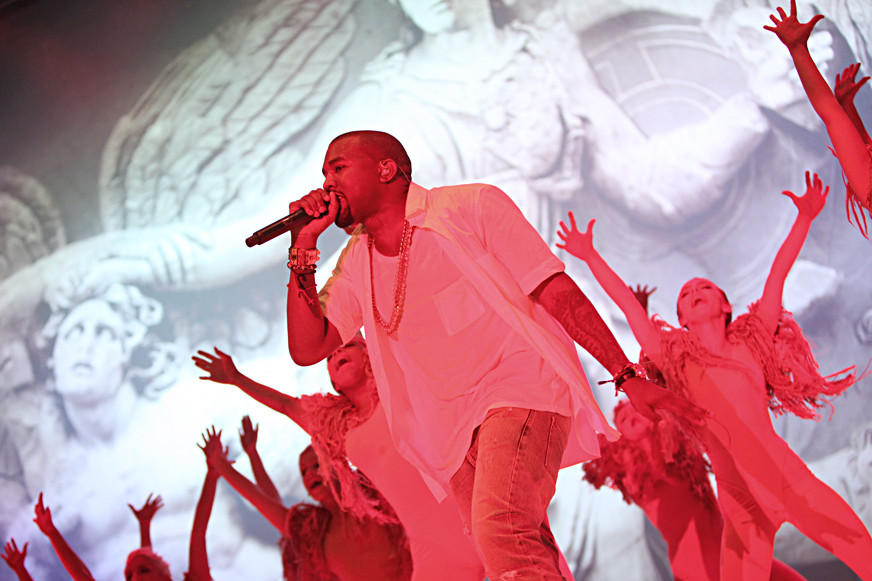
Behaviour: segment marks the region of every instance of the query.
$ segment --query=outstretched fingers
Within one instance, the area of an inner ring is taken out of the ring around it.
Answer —
[[[162,498],[160,495],[155,496],[154,493],[150,493],[142,507],[138,509],[131,504],[127,505],[138,519],[143,519],[150,520],[158,510],[164,506]]]
[[[202,434],[203,444],[198,444],[198,447],[204,452],[207,462],[210,466],[216,461],[222,459],[226,459],[229,452],[229,448],[222,445],[221,438],[222,431],[216,429],[214,424]]]
[[[648,307],[649,297],[657,288],[656,286],[649,289],[648,285],[637,284],[635,288],[631,286],[628,287],[638,302],[642,305],[647,312]]]
[[[568,216],[570,220],[572,230],[577,230],[577,225],[575,217],[573,212],[569,210],[568,215]]]
[[[217,347],[213,347],[215,354],[206,351],[200,350],[192,358],[194,365],[210,375],[200,376],[200,380],[210,380],[219,383],[232,383],[232,377],[237,373],[231,357],[227,354],[220,351]]]
[[[843,107],[850,107],[853,103],[853,101],[860,88],[869,80],[869,76],[864,77],[857,82],[856,76],[859,71],[860,63],[858,62],[847,66],[841,73],[837,73],[834,86],[833,91],[838,101]]]
[[[770,15],[770,19],[773,25],[764,25],[763,28],[776,34],[781,42],[791,49],[801,45],[806,45],[813,30],[817,22],[824,18],[822,14],[816,14],[807,23],[802,23],[798,21],[795,1],[791,1],[790,13],[788,15],[782,7],[776,8],[777,16],[774,14]]]
[[[556,244],[557,247],[565,250],[580,259],[585,260],[593,250],[592,233],[593,226],[596,220],[592,218],[583,232],[579,230],[573,213],[569,211],[569,217],[571,226],[567,226],[565,222],[560,222],[560,229],[557,233],[561,241]]]
[[[19,549],[14,538],[12,538],[4,545],[4,554],[0,555],[7,563],[11,568],[16,569],[23,565],[27,553],[28,543],[24,544],[23,548]]]
[[[211,370],[217,361],[217,357],[206,351],[198,350],[196,354],[191,357],[192,360],[196,366],[204,371],[211,373]],[[201,376],[200,379],[208,379],[210,378]]]
[[[219,430],[213,425],[206,429],[206,430],[201,436],[203,440],[203,445],[198,445],[201,449],[205,450],[210,444],[216,440],[220,441],[220,437],[222,433],[222,430]]]
[[[247,450],[252,447],[256,446],[258,431],[258,426],[253,424],[249,416],[245,415],[242,419],[242,426],[239,432],[240,440],[243,448]]]
[[[777,29],[788,17],[783,8],[781,7],[777,7],[776,10],[778,14],[778,18],[775,14],[770,15],[770,19],[775,26],[764,25],[764,29],[774,32],[777,32]]]
[[[825,187],[818,174],[806,171],[805,175],[806,187],[806,191],[801,197],[788,190],[782,191],[782,194],[790,198],[799,212],[812,218],[816,217],[822,210],[825,205],[830,190],[829,185]]]

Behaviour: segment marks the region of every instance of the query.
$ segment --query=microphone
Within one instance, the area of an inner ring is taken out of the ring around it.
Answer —
[[[313,221],[317,217],[308,215],[303,209],[299,209],[292,213],[258,230],[245,240],[246,245],[249,247],[262,244],[286,232],[300,228]]]

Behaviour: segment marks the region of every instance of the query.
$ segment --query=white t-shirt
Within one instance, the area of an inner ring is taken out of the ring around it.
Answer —
[[[372,314],[370,264],[365,231],[353,236],[321,294],[325,315],[346,341],[363,326],[380,397],[397,450],[421,471],[436,496],[443,497],[469,446],[472,432],[491,408],[509,406],[557,412],[573,418],[576,438],[571,438],[562,465],[567,466],[599,455],[596,432],[618,437],[606,421],[587,385],[573,342],[559,323],[528,295],[552,275],[563,272],[564,266],[508,197],[497,188],[479,183],[426,190],[412,183],[405,211],[413,229],[403,317],[395,337],[388,337]],[[381,257],[373,250],[376,303],[382,316],[392,314],[396,258]]]

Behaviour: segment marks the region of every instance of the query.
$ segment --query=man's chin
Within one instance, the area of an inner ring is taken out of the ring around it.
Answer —
[[[337,194],[335,199],[339,206],[334,223],[337,226],[344,229],[353,226],[355,222],[350,210],[348,207],[347,202],[341,195]]]
[[[355,225],[355,222],[349,211],[341,209],[339,214],[337,214],[334,224],[338,227],[344,229],[350,228],[351,226]]]

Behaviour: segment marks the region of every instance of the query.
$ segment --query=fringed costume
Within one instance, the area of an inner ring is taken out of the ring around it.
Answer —
[[[846,187],[846,198],[845,202],[848,221],[856,225],[864,237],[868,238],[867,214],[872,215],[872,178],[866,191],[860,195],[854,190],[843,173],[843,180]],[[866,147],[869,154],[870,173],[872,173],[872,144],[867,144]]]
[[[695,444],[675,425],[666,421],[660,421],[650,433],[650,446],[643,446],[624,437],[609,443],[605,437],[600,437],[601,457],[583,464],[584,478],[597,488],[606,485],[621,492],[625,502],[641,506],[653,496],[655,485],[659,482],[669,481],[680,482],[698,499],[716,512],[716,500],[709,478],[710,466]],[[622,400],[615,409],[616,416],[621,408],[631,404],[626,400]],[[663,446],[663,439],[678,443],[673,453],[671,445]]]
[[[343,510],[352,514],[359,518],[369,518],[381,523],[391,525],[399,525],[399,520],[388,502],[379,494],[370,494],[368,490],[375,491],[369,483],[367,488],[356,485],[358,477],[351,467],[346,457],[346,436],[348,431],[362,424],[368,418],[362,418],[359,411],[348,398],[330,394],[316,394],[301,397],[301,405],[310,422],[312,437],[312,446],[318,456],[320,465],[319,472]]]
[[[320,506],[307,503],[299,503],[288,510],[286,522],[286,531],[281,543],[285,578],[289,581],[331,581],[337,579],[330,571],[324,551],[324,539],[330,529],[332,517],[328,510]],[[393,578],[402,578],[407,579],[411,576],[412,564],[407,537],[405,531],[388,504],[362,473],[350,469],[352,479],[351,486],[358,490],[359,497],[364,499],[364,505],[372,507],[381,506],[386,513],[377,520],[370,516],[358,517],[358,521],[369,520],[375,522],[386,531],[392,548],[389,567],[397,574]],[[364,545],[349,550],[367,550]]]
[[[727,338],[732,343],[743,343],[748,346],[763,371],[769,408],[778,415],[789,412],[806,419],[819,419],[818,409],[828,404],[827,398],[839,395],[857,380],[853,367],[827,376],[821,375],[810,346],[801,329],[787,310],[782,309],[779,325],[774,337],[768,333],[757,313],[758,303],[752,303],[748,313],[737,318],[727,329]],[[704,366],[732,366],[740,368],[739,364],[711,353],[691,334],[671,326],[655,316],[651,320],[661,331],[661,351],[664,359],[657,363],[665,378],[667,388],[692,400],[687,383],[687,365],[691,361]]]
[[[725,333],[730,347],[728,357],[710,352],[692,333],[675,328],[655,318],[653,323],[661,329],[660,354],[653,358],[666,379],[666,387],[707,409],[710,414],[696,435],[705,448],[717,481],[718,504],[724,522],[721,549],[721,578],[768,579],[772,565],[772,550],[775,533],[783,522],[790,522],[839,558],[855,567],[871,541],[860,520],[843,499],[814,476],[802,460],[775,431],[768,410],[778,414],[789,412],[803,418],[819,419],[818,411],[858,379],[852,367],[830,376],[822,376],[808,343],[790,313],[783,309],[775,335],[768,331],[758,313],[759,304],[751,304],[749,313],[730,323]],[[867,538],[860,545],[844,540],[855,536]]]

